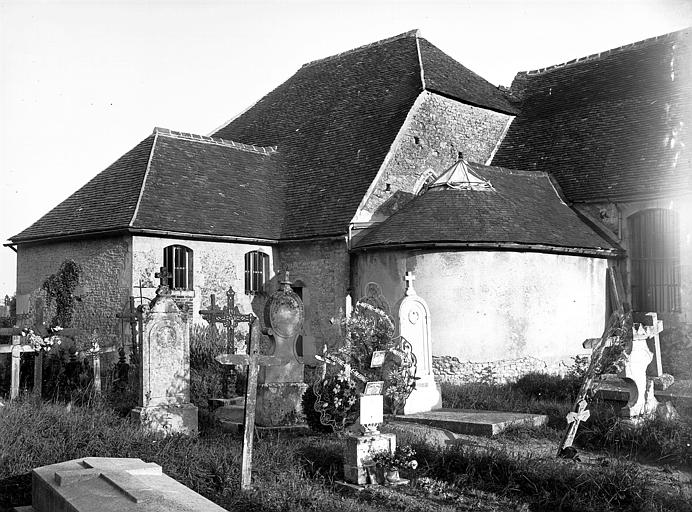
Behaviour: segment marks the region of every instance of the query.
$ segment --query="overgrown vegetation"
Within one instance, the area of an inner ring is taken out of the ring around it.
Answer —
[[[79,264],[72,260],[65,260],[58,271],[54,274],[50,275],[42,284],[42,289],[46,292],[46,296],[48,300],[48,307],[55,301],[55,314],[50,322],[50,326],[70,327],[72,323],[72,319],[74,312],[76,298],[74,293],[78,285],[82,270]]]
[[[229,510],[280,510],[293,511],[314,510],[359,511],[496,510],[637,511],[641,510],[692,511],[687,496],[673,486],[657,486],[637,464],[613,460],[601,466],[588,466],[551,458],[523,457],[501,451],[476,451],[456,445],[442,449],[418,441],[413,444],[419,466],[405,475],[413,480],[409,487],[343,495],[334,481],[342,478],[342,440],[334,434],[291,438],[267,437],[256,441],[253,459],[254,492],[239,492],[241,436],[209,432],[198,438],[175,435],[163,436],[147,432],[97,403],[86,409],[24,399],[7,405],[0,411],[0,510],[30,502],[31,481],[29,471],[34,467],[96,454],[108,457],[137,457],[160,464],[165,472],[189,487]]]

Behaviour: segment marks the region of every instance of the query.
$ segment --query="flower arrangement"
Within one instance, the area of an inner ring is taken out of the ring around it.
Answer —
[[[415,459],[416,451],[408,445],[404,446],[397,447],[394,453],[387,450],[380,451],[373,453],[371,459],[375,464],[384,468],[385,470],[390,471],[405,469],[415,470],[418,466],[418,462]]]
[[[22,329],[21,336],[25,337],[34,351],[38,352],[42,351],[49,352],[53,346],[61,344],[61,338],[55,334],[62,330],[62,327],[56,326],[54,327],[47,327],[48,335],[45,337],[35,333],[32,328],[26,328]]]

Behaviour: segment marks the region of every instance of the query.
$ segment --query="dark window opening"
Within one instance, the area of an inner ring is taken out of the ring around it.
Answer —
[[[179,245],[173,245],[164,248],[164,266],[167,270],[168,274],[168,285],[171,290],[193,290],[193,251],[185,246]]]
[[[261,293],[265,291],[265,281],[269,274],[269,255],[260,251],[252,251],[245,254],[245,294]]]
[[[676,212],[664,209],[648,209],[635,214],[628,219],[631,236],[629,252],[631,263],[631,285],[633,309],[637,311],[668,312],[680,311],[680,251],[678,217]]]

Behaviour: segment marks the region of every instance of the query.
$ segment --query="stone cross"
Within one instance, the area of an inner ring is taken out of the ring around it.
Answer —
[[[241,469],[241,490],[247,490],[251,488],[252,456],[257,394],[258,375],[260,366],[278,366],[283,364],[278,357],[259,354],[261,332],[256,317],[251,314],[250,327],[250,341],[247,354],[221,354],[215,358],[220,364],[227,365],[231,364],[248,366],[248,373],[245,403],[244,426],[244,436]]]
[[[407,296],[411,295],[415,295],[416,293],[413,287],[413,282],[415,279],[415,277],[412,272],[408,271],[407,271],[405,275],[406,287],[405,295]]]
[[[161,266],[159,272],[155,273],[155,278],[159,279],[159,287],[161,288],[166,287],[167,289],[168,285],[168,281],[171,276],[170,275],[167,268],[163,266]]]

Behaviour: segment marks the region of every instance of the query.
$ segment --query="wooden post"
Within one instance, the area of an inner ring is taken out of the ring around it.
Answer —
[[[258,374],[260,365],[267,366],[278,366],[283,364],[278,357],[259,354],[261,332],[256,317],[253,316],[250,322],[250,342],[247,355],[243,354],[223,354],[216,357],[217,362],[226,365],[231,364],[248,366],[248,371],[244,418],[244,435],[241,468],[241,490],[251,489],[252,456],[257,394]]]
[[[20,366],[21,358],[20,360],[21,349],[19,336],[12,336],[11,366],[11,380],[10,399],[12,400],[17,398],[19,394],[20,378]]]

